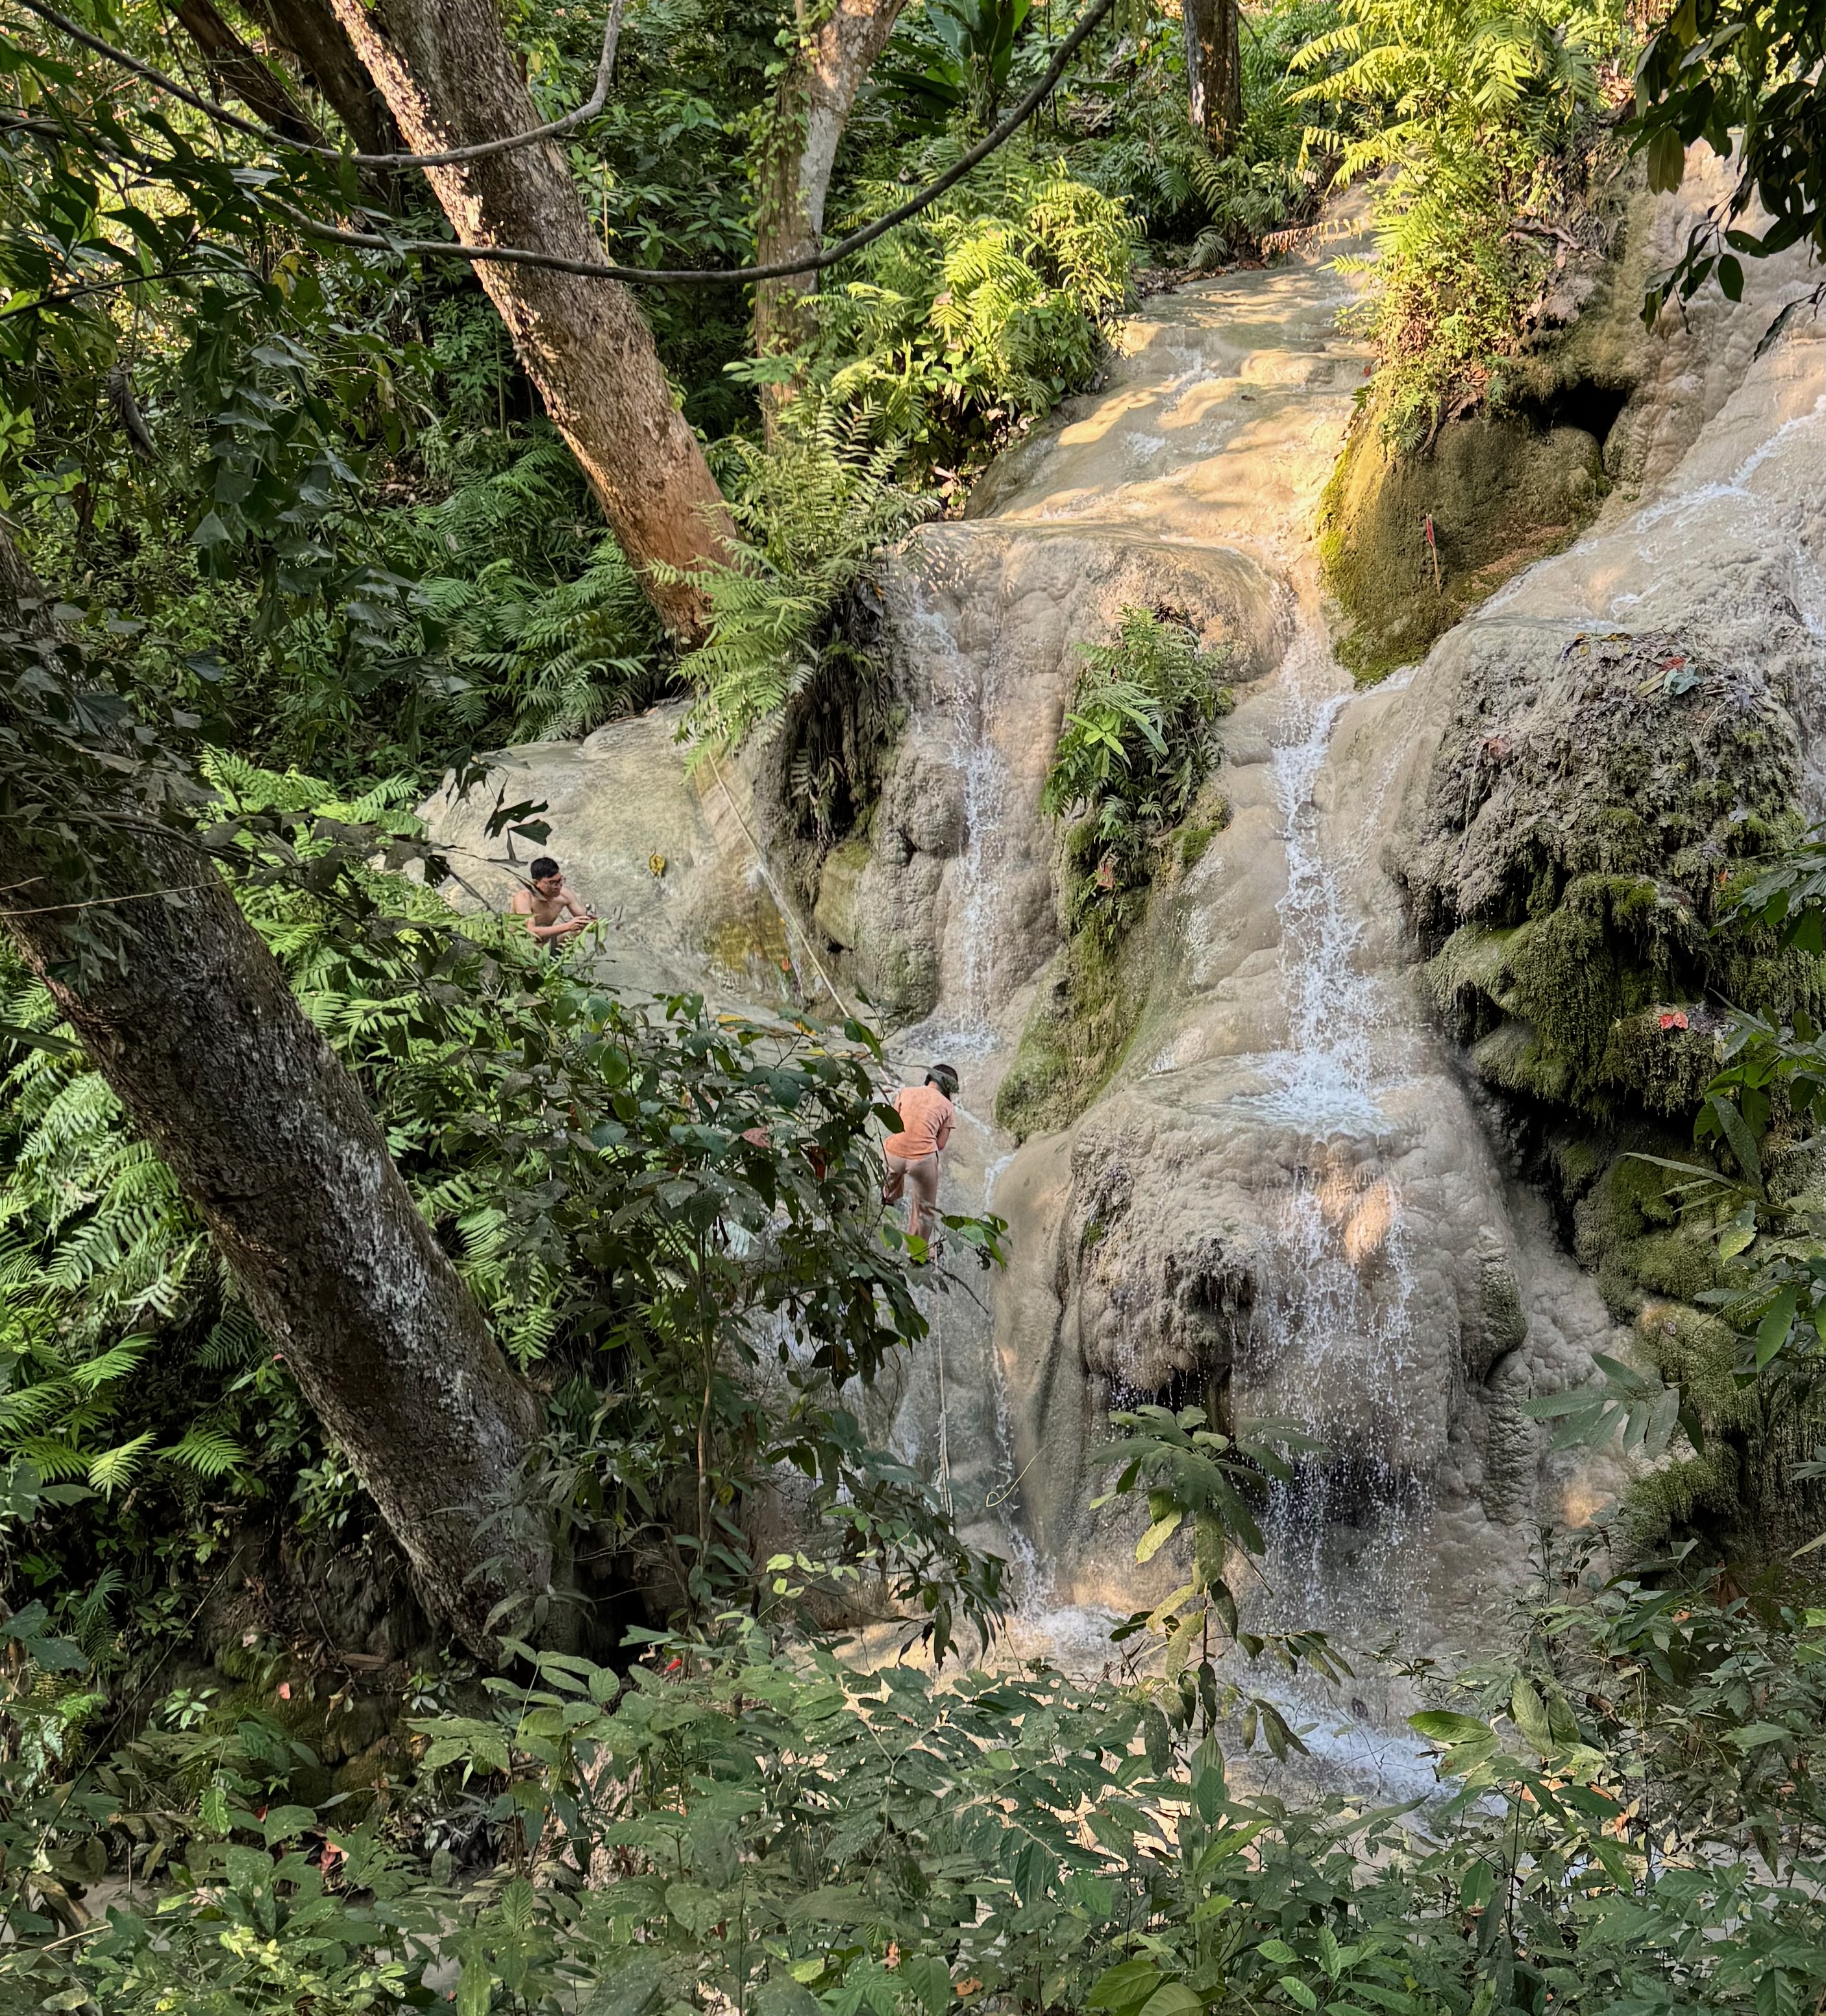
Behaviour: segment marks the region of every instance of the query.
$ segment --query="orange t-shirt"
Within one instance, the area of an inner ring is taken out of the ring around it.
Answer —
[[[949,1140],[954,1110],[951,1101],[935,1085],[904,1087],[892,1101],[903,1122],[901,1131],[886,1139],[883,1152],[907,1161],[918,1161],[944,1149]]]

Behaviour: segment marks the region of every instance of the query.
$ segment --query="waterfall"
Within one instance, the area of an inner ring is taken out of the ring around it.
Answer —
[[[991,1017],[1000,1004],[997,958],[997,872],[1002,864],[1008,815],[1006,768],[989,737],[987,721],[978,714],[952,746],[952,758],[962,779],[963,849],[953,867],[947,935],[953,959],[945,966],[944,995],[962,1039],[972,1049],[988,1047]]]
[[[1287,887],[1278,908],[1289,1045],[1263,1060],[1271,1089],[1243,1103],[1261,1119],[1294,1125],[1305,1133],[1375,1132],[1383,1118],[1371,1085],[1367,1037],[1378,1008],[1374,984],[1359,970],[1354,959],[1362,929],[1341,902],[1338,879],[1320,847],[1318,812],[1314,794],[1339,718],[1352,696],[1352,686],[1332,657],[1324,630],[1300,611],[1283,665],[1284,714],[1272,750],[1272,776],[1285,848]]]
[[[1236,1102],[1260,1120],[1293,1129],[1303,1142],[1291,1185],[1271,1207],[1249,1348],[1249,1390],[1267,1404],[1253,1409],[1292,1420],[1326,1449],[1271,1493],[1266,1607],[1278,1623],[1357,1633],[1396,1613],[1407,1543],[1425,1523],[1425,1493],[1400,1460],[1415,1438],[1410,1394],[1415,1358],[1411,1315],[1413,1270],[1399,1186],[1376,1153],[1389,1125],[1371,1058],[1371,1038],[1386,1009],[1378,986],[1357,962],[1363,927],[1343,896],[1343,869],[1322,847],[1316,790],[1352,686],[1332,656],[1323,627],[1300,611],[1283,667],[1283,716],[1272,744],[1272,779],[1285,845],[1286,889],[1278,907],[1287,1045],[1262,1060],[1269,1089]]]

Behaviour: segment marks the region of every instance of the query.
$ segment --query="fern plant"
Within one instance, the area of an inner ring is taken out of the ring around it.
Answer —
[[[1502,401],[1548,255],[1529,227],[1563,215],[1587,178],[1598,141],[1600,67],[1616,70],[1628,47],[1623,0],[1340,0],[1337,24],[1310,38],[1292,57],[1292,70],[1308,80],[1293,95],[1316,117],[1306,136],[1307,150],[1335,157],[1339,182],[1378,178],[1375,210],[1381,257],[1372,270],[1375,288],[1361,319],[1378,354],[1377,400],[1385,437],[1401,447],[1429,439],[1445,420]]]
[[[894,446],[869,439],[869,425],[810,396],[795,405],[771,448],[738,439],[726,445],[723,477],[740,536],[731,560],[694,575],[710,607],[707,638],[682,664],[698,695],[685,725],[696,754],[735,746],[778,716],[782,708],[849,648],[838,635],[834,616],[873,553],[925,514],[930,506],[893,481]],[[662,579],[681,578],[659,568]]]
[[[911,470],[952,471],[986,457],[1023,419],[1042,416],[1093,375],[1105,326],[1127,298],[1134,228],[1122,203],[1073,176],[1062,162],[1017,142],[1005,147],[914,221],[889,234],[857,257],[856,277],[823,298],[812,373],[825,399],[855,419],[875,441],[906,443]],[[866,182],[855,193],[857,214],[875,214],[900,200],[899,184]],[[950,137],[922,149],[913,166],[922,178],[949,164],[962,148]]]
[[[1181,24],[1163,22],[1159,41],[1141,37],[1135,67],[1090,83],[1073,108],[1075,122],[1087,135],[1069,146],[1065,157],[1073,175],[1123,203],[1156,240],[1192,241],[1188,264],[1200,268],[1256,253],[1267,234],[1302,219],[1316,206],[1325,178],[1321,166],[1303,155],[1303,131],[1311,121],[1310,108],[1293,103],[1297,83],[1288,70],[1293,52],[1335,20],[1333,0],[1283,0],[1244,16],[1241,49],[1243,120],[1221,153],[1216,152],[1190,120]]]
[[[602,531],[570,451],[548,430],[493,471],[468,471],[441,502],[419,511],[415,520],[413,612],[451,725],[469,740],[487,744],[581,736],[610,718],[640,711],[676,688],[674,661],[635,574],[613,539]]]
[[[1041,809],[1050,817],[1073,820],[1066,836],[1067,923],[1074,932],[1087,930],[1105,946],[1113,945],[1141,913],[1163,838],[1185,818],[1210,771],[1216,753],[1215,725],[1234,704],[1220,676],[1233,655],[1227,646],[1206,650],[1183,620],[1133,606],[1123,609],[1115,643],[1080,648],[1084,662],[1042,794]]]
[[[152,1431],[120,1432],[120,1417],[134,1377],[159,1330],[181,1324],[214,1278],[198,1226],[162,1162],[122,1128],[118,1104],[103,1081],[55,1031],[57,1017],[49,993],[8,959],[0,972],[0,1020],[31,1040],[14,1042],[15,1060],[0,1079],[0,1133],[10,1166],[0,1183],[0,1456],[55,1483],[77,1480],[107,1496],[131,1483],[155,1451]],[[199,1474],[200,1445],[181,1438],[163,1455]]]

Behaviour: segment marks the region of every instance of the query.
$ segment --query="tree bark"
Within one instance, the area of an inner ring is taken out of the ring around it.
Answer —
[[[722,556],[731,527],[696,438],[676,407],[648,329],[629,290],[619,284],[523,266],[483,262],[476,270],[509,332],[521,362],[590,481],[620,543],[667,626],[688,643],[703,636],[707,614],[696,585],[657,582],[649,571],[655,561],[687,571]],[[332,0],[336,13],[414,152],[448,150],[523,131],[540,121],[501,31],[495,0]],[[602,256],[580,196],[559,151],[548,142],[425,172],[453,229],[466,243],[518,245],[582,261]]]
[[[1182,0],[1190,92],[1190,113],[1194,125],[1221,152],[1233,140],[1242,120],[1241,24],[1237,0]]]
[[[427,1602],[484,1657],[494,1650],[487,1614],[499,1599],[544,1594],[552,1576],[549,1539],[530,1512],[513,1519],[519,1474],[538,1431],[538,1405],[495,1348],[482,1314],[413,1202],[357,1085],[297,1005],[279,968],[209,858],[179,834],[146,823],[118,828],[93,865],[103,887],[89,915],[59,903],[49,819],[34,833],[29,784],[0,778],[0,887],[6,927],[137,1128],[164,1158],[203,1220],[246,1301],[363,1483],[415,1568]],[[46,635],[45,594],[10,540],[0,532],[0,631]],[[74,930],[99,918],[130,927],[113,959],[78,960]]]
[[[816,252],[821,242],[825,209],[836,150],[862,82],[891,36],[905,0],[838,0],[835,10],[814,36],[802,42],[778,89],[766,155],[761,166],[757,206],[757,263],[766,264]],[[757,357],[779,355],[800,349],[813,332],[804,304],[817,288],[816,275],[810,273],[755,285],[753,315],[753,342]],[[785,384],[763,388],[764,416],[771,430],[793,388]]]
[[[374,153],[401,151],[400,134],[386,105],[367,73],[327,0],[245,0],[246,9],[297,61],[307,81],[324,97],[341,121],[358,152]]]
[[[287,139],[321,143],[321,131],[279,79],[208,0],[176,0],[176,16],[200,52],[214,88],[222,97],[239,98],[260,120]]]

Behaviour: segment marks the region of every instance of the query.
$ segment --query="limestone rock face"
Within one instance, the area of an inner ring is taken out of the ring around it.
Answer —
[[[910,1071],[944,1055],[965,1079],[942,1204],[1008,1220],[1010,1267],[922,1288],[933,1332],[867,1402],[873,1428],[947,1492],[966,1530],[1015,1560],[1025,1628],[1054,1651],[1108,1656],[1098,1614],[1171,1585],[1170,1551],[1137,1571],[1130,1527],[1092,1509],[1109,1409],[1145,1399],[1293,1420],[1323,1445],[1269,1505],[1271,1594],[1251,1598],[1256,1615],[1423,1648],[1472,1640],[1526,1568],[1540,1521],[1586,1518],[1622,1481],[1614,1469],[1551,1455],[1521,1402],[1587,1377],[1593,1350],[1629,1350],[1627,1295],[1585,1269],[1518,1161],[1501,1089],[1548,1096],[1538,1025],[1511,1007],[1519,934],[1566,905],[1602,947],[1634,928],[1670,946],[1695,923],[1702,869],[1802,781],[1819,807],[1826,608],[1817,563],[1826,520],[1826,340],[1804,315],[1756,358],[1775,311],[1812,284],[1796,259],[1752,267],[1742,305],[1704,295],[1654,333],[1620,334],[1635,391],[1603,451],[1612,492],[1583,539],[1530,567],[1438,642],[1422,665],[1357,691],[1331,652],[1311,527],[1352,418],[1364,359],[1335,325],[1350,286],[1328,264],[1348,238],[1281,268],[1189,286],[1129,324],[1102,391],[1070,404],[991,473],[965,520],[922,527],[889,563],[880,589],[906,727],[871,823],[828,859],[804,927],[782,923],[731,803],[685,783],[663,718],[604,729],[577,750],[518,751],[509,794],[549,798],[554,849],[621,923],[630,970],[760,977],[807,931],[835,971],[904,1025],[893,1055]],[[1055,832],[1037,808],[1084,644],[1107,643],[1125,604],[1168,610],[1238,650],[1237,707],[1221,730],[1230,824],[1157,884],[1147,926],[1131,941],[1133,1028],[1110,1078],[1069,1127],[1015,1144],[990,1118],[1060,933]],[[1601,1269],[1605,1212],[1646,1246],[1664,1236],[1650,1200],[1593,1194],[1577,1218],[1586,1258]],[[1706,185],[1660,206],[1627,256],[1663,264]],[[489,861],[479,808],[441,808],[437,827]],[[1590,1086],[1643,1102],[1646,1078],[1604,1078],[1605,1026]],[[1705,1030],[1691,1050],[1651,1053],[1672,1074],[1700,1067]],[[748,826],[764,841],[766,811],[730,776]]]
[[[1076,646],[1108,639],[1127,605],[1169,610],[1195,625],[1206,642],[1232,643],[1238,679],[1258,678],[1284,647],[1288,616],[1276,581],[1244,555],[1220,549],[1176,547],[1071,529],[1008,529],[996,521],[926,527],[898,554],[883,583],[890,636],[911,720],[873,822],[872,851],[856,882],[846,947],[854,975],[880,1009],[914,1021],[940,1007],[951,1023],[991,1017],[1043,966],[1060,941],[1054,877],[1055,834],[1039,813],[1040,794],[1081,661]],[[839,879],[854,873],[847,856],[836,869]]]
[[[548,853],[560,861],[569,883],[602,920],[587,952],[608,983],[645,995],[699,990],[771,1003],[787,992],[803,945],[789,931],[752,837],[756,815],[746,774],[733,765],[688,781],[676,733],[685,709],[672,705],[599,729],[581,742],[524,745],[494,757],[485,783],[458,797],[451,780],[421,810],[453,869],[444,892],[459,908],[477,905],[507,911],[534,856]],[[534,807],[513,823],[548,827],[544,842],[487,830],[493,813],[522,805]]]

